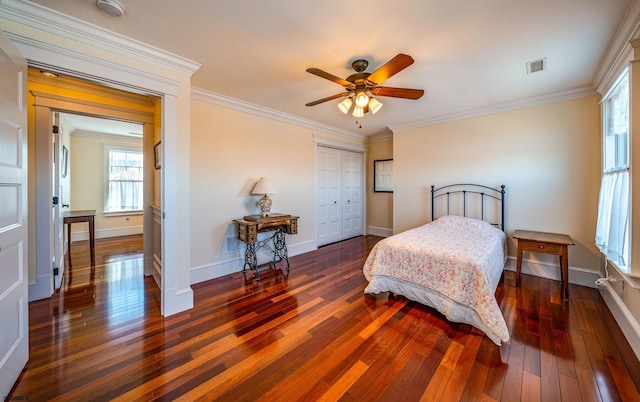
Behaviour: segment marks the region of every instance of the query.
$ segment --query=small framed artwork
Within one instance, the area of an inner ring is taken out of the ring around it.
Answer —
[[[380,192],[393,193],[393,159],[386,159],[384,160],[374,160],[374,192]]]
[[[61,161],[61,174],[62,178],[67,177],[68,169],[68,150],[64,144],[62,148]]]
[[[157,170],[161,168],[161,160],[162,154],[161,145],[161,141],[158,141],[154,146],[154,157],[155,169]]]

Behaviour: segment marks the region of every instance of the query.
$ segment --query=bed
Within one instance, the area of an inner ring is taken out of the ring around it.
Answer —
[[[455,184],[438,188],[432,187],[431,207],[432,221],[424,225],[383,239],[373,247],[363,267],[363,274],[369,282],[364,294],[393,293],[436,309],[450,321],[469,324],[481,330],[497,345],[509,341],[509,334],[503,315],[495,298],[495,291],[502,275],[506,257],[506,237],[504,231],[504,185],[498,189],[476,184]]]

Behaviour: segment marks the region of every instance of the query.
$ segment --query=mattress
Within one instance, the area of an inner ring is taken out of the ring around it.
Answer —
[[[448,215],[420,227],[383,239],[373,247],[363,267],[363,272],[369,283],[365,290],[366,294],[391,292],[436,309],[450,321],[469,324],[481,330],[497,345],[509,341],[509,333],[503,316],[495,297],[495,291],[500,280],[506,259],[506,237],[504,232],[481,220]]]

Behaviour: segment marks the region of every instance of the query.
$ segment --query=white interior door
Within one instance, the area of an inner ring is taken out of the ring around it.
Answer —
[[[64,256],[63,249],[64,243],[63,236],[62,207],[61,209],[62,197],[61,185],[62,179],[61,159],[62,151],[62,130],[60,126],[59,115],[56,111],[53,115],[53,124],[51,137],[53,153],[52,180],[52,216],[52,256],[54,271],[53,275],[54,283],[54,289],[60,288],[64,271]]]
[[[26,92],[27,63],[0,29],[0,206],[0,275],[0,316],[2,320],[0,327],[0,395],[7,396],[28,359],[28,304],[27,285],[28,279],[27,246],[27,130]]]
[[[315,196],[316,202],[316,241],[318,246],[342,240],[342,222],[341,218],[342,192],[341,186],[342,174],[342,160],[341,151],[336,149],[326,147],[318,146],[316,150],[316,192]]]

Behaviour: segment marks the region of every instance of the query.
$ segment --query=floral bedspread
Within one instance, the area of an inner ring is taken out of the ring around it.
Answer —
[[[375,245],[364,264],[363,271],[368,282],[377,275],[396,278],[433,290],[459,304],[467,306],[475,311],[485,325],[489,328],[504,342],[509,341],[509,335],[504,318],[495,298],[495,292],[503,270],[506,259],[506,237],[504,232],[481,220],[455,216],[444,216],[428,224],[384,239]]]

